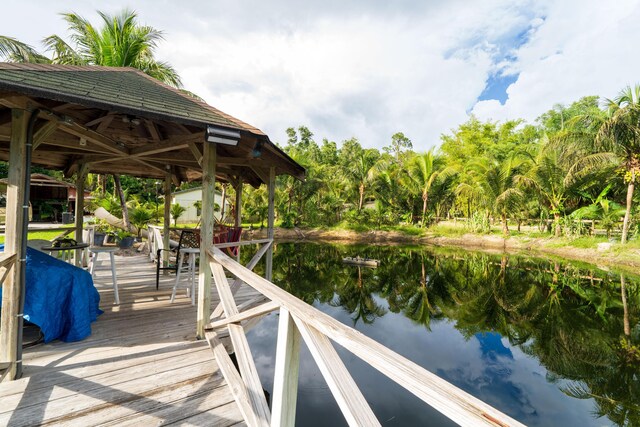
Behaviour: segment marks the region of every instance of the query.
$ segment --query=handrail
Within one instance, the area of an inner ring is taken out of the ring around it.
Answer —
[[[281,326],[283,313],[292,317],[295,325],[312,352],[330,388],[350,425],[370,425],[370,409],[359,401],[361,395],[350,376],[335,365],[341,363],[328,339],[339,344],[431,406],[458,424],[473,426],[523,426],[519,422],[446,381],[374,340],[343,324],[292,295],[279,287],[242,266],[215,246],[208,254],[217,288],[228,286],[222,267],[281,307]],[[283,399],[293,400],[286,390],[275,393],[275,383],[281,388],[282,379],[274,378],[274,414]],[[274,425],[291,425],[291,419],[280,418],[280,413],[273,418]],[[276,355],[276,364],[280,360],[291,359],[291,354]],[[233,309],[235,304],[226,303],[231,308],[230,312],[225,311],[229,317],[238,315]],[[247,394],[238,394],[245,401]],[[282,345],[278,341],[278,352]],[[297,365],[290,368],[297,371]],[[347,382],[348,390],[343,389]],[[245,419],[251,425],[252,421]],[[277,394],[284,393],[284,397]]]

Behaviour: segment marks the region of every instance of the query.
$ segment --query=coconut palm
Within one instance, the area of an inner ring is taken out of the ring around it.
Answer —
[[[0,58],[13,62],[30,62],[37,63],[48,62],[48,59],[37,52],[33,47],[14,38],[0,35]]]
[[[374,167],[379,157],[378,151],[373,149],[366,149],[359,154],[355,160],[355,164],[348,171],[355,184],[357,187],[359,196],[358,211],[362,209],[364,201],[365,192],[368,186],[375,177],[375,171]]]
[[[621,242],[626,243],[629,229],[633,195],[635,183],[640,173],[640,84],[634,87],[628,86],[620,92],[618,96],[612,100],[607,100],[607,118],[600,128],[595,140],[597,148],[603,149],[617,156],[625,172],[625,180],[628,184],[626,202],[626,209],[624,218]]]
[[[44,39],[44,43],[48,51],[53,53],[52,62],[62,64],[85,64],[120,67],[133,67],[167,84],[177,87],[181,86],[180,78],[174,68],[165,62],[157,61],[154,57],[155,50],[159,41],[163,39],[162,32],[149,26],[138,24],[136,12],[125,9],[117,15],[111,15],[98,11],[103,23],[102,28],[96,28],[86,19],[74,13],[66,13],[62,14],[71,32],[70,39],[74,45],[68,44],[63,38],[57,35],[52,35]]]
[[[51,35],[43,40],[46,50],[52,53],[51,59],[39,53],[29,45],[7,36],[0,36],[0,58],[15,62],[50,63],[72,65],[94,65],[137,68],[152,77],[174,87],[181,87],[181,81],[175,69],[167,63],[155,60],[154,55],[158,42],[164,38],[162,32],[149,26],[138,24],[136,12],[126,9],[114,16],[98,11],[103,23],[102,28],[96,28],[86,19],[74,13],[61,14],[69,27],[71,44],[59,35]]]
[[[500,216],[503,228],[503,234],[509,235],[507,220],[508,215],[512,213],[518,209],[522,202],[524,195],[518,186],[516,176],[523,161],[513,157],[502,162],[492,159],[482,158],[470,164],[469,171],[474,177],[477,183],[478,189],[474,189],[475,193],[480,192],[484,201],[483,204],[495,214]]]
[[[440,159],[434,154],[432,149],[425,153],[417,154],[412,158],[409,164],[408,174],[413,187],[419,192],[423,202],[422,209],[422,220],[421,224],[423,228],[425,225],[429,196],[432,188],[441,176],[441,174],[446,175],[450,174],[449,170],[442,170],[440,167]]]

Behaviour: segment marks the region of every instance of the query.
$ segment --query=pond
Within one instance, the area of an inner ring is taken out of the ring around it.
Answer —
[[[308,243],[281,243],[276,245],[274,256],[274,282],[313,306],[370,337],[525,424],[533,426],[565,426],[640,425],[640,346],[639,277],[601,270],[589,265],[518,256],[421,247],[340,246]],[[382,424],[392,426],[447,426],[453,423],[347,351],[334,345]],[[340,426],[346,423],[310,353],[302,345],[296,425],[304,426]],[[273,312],[247,333],[264,389],[272,393],[278,316]],[[375,269],[342,264],[342,257],[356,255],[379,259],[382,265]]]

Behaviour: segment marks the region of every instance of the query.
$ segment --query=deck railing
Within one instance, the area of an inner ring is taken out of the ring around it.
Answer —
[[[212,315],[212,322],[206,327],[206,337],[248,426],[294,426],[296,410],[300,343],[304,340],[350,426],[371,426],[380,425],[369,405],[335,350],[332,341],[343,347],[458,424],[472,426],[521,426],[522,424],[442,379],[372,339],[332,318],[251,271],[273,242],[265,239],[262,247],[245,268],[219,249],[224,245],[218,245],[208,252],[208,258],[221,303]],[[280,310],[272,401],[272,413],[269,409],[241,322],[263,315],[276,309]],[[257,306],[236,306],[233,295],[241,283],[245,283],[270,300]],[[225,327],[228,331],[239,368],[239,374],[216,333]],[[237,278],[230,286],[225,273],[226,271]],[[223,312],[225,317],[218,318]]]

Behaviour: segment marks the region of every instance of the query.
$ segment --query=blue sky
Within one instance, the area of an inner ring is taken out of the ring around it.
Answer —
[[[291,0],[182,2],[141,0],[134,3],[141,22],[165,31],[165,41],[158,46],[158,56],[176,66],[187,88],[203,97],[208,103],[264,130],[276,141],[286,141],[286,127],[307,125],[318,140],[326,137],[337,142],[356,136],[366,147],[388,146],[392,134],[401,131],[411,138],[416,149],[425,150],[438,145],[442,135],[474,115],[484,120],[534,119],[557,103],[568,103],[588,95],[615,96],[625,85],[638,83],[639,60],[632,40],[640,40],[640,8],[637,0],[620,0],[615,2],[581,1],[488,0],[483,2],[451,1],[351,1],[295,2]],[[97,23],[97,9],[113,14],[130,4],[122,1],[83,0],[8,2],[0,19],[1,33],[41,47],[40,41],[51,33],[65,34],[66,24],[56,14],[72,10]]]

